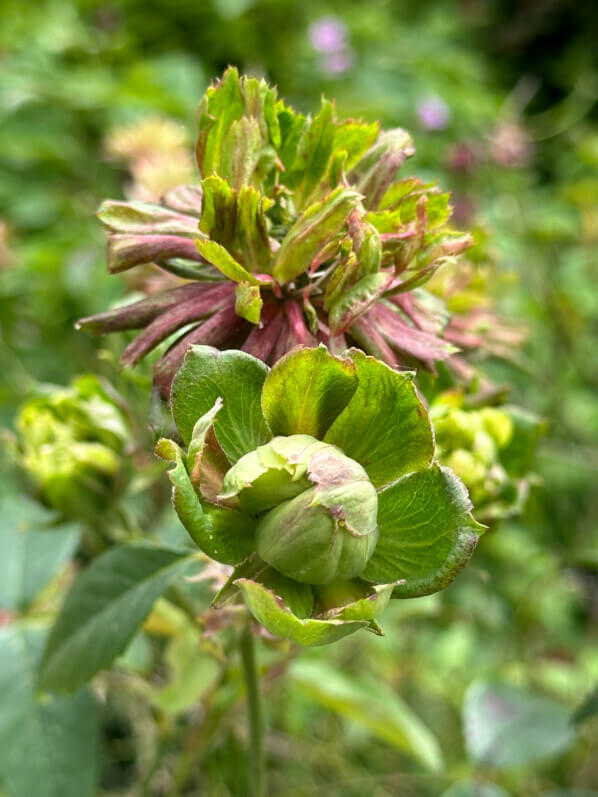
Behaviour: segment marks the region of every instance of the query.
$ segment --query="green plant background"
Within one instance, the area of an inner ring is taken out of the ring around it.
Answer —
[[[316,109],[322,91],[337,100],[339,112],[408,128],[418,148],[408,170],[450,189],[465,223],[486,237],[499,265],[489,286],[506,316],[526,324],[529,338],[518,356],[486,364],[497,382],[511,385],[512,400],[546,417],[549,426],[534,468],[544,483],[533,490],[525,515],[483,538],[470,568],[444,593],[423,599],[394,602],[387,612],[385,639],[357,635],[317,653],[263,646],[261,661],[270,730],[267,742],[272,795],[385,795],[467,797],[588,797],[598,782],[596,699],[571,718],[598,680],[598,490],[598,290],[598,68],[595,47],[598,13],[585,3],[571,14],[566,3],[396,2],[389,0],[296,3],[291,0],[104,0],[0,0],[0,408],[2,424],[9,428],[17,406],[44,382],[65,384],[77,373],[96,371],[108,377],[131,403],[141,441],[149,370],[119,374],[116,364],[123,340],[100,340],[74,330],[75,319],[104,309],[127,292],[125,282],[106,273],[103,234],[93,215],[103,197],[121,198],[129,177],[124,163],[106,157],[105,140],[110,131],[148,115],[179,122],[193,142],[195,106],[208,83],[230,63],[277,82],[281,95],[304,112]],[[74,698],[36,704],[32,684],[34,663],[42,648],[44,631],[72,577],[77,528],[56,530],[52,549],[39,528],[48,518],[19,494],[20,483],[6,462],[1,465],[4,510],[0,519],[0,573],[23,566],[21,583],[0,582],[0,795],[19,797],[44,784],[42,795],[246,795],[244,706],[238,661],[221,666],[227,643],[197,646],[196,634],[179,605],[162,603],[117,665]],[[111,520],[117,536],[144,534],[178,545],[177,523],[167,511],[156,520],[156,508],[167,505],[164,478],[148,491],[138,482],[129,491],[130,518]],[[329,17],[344,24],[346,71],[331,73],[310,40],[310,25]],[[433,96],[441,100],[447,116],[442,129],[429,129],[421,120],[421,103]],[[523,132],[515,158],[500,148],[499,127],[509,122]],[[21,758],[8,753],[16,709],[24,713]],[[191,599],[202,605],[202,584],[188,588]],[[14,529],[32,527],[26,545]],[[139,454],[142,474],[154,467]]]

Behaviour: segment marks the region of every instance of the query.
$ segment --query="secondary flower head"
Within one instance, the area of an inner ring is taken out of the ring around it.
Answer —
[[[175,510],[196,544],[212,559],[234,566],[234,572],[215,600],[216,607],[243,599],[252,613],[271,633],[308,645],[325,644],[363,627],[381,633],[375,619],[392,597],[412,597],[437,591],[447,585],[468,561],[482,527],[472,519],[467,491],[453,472],[434,463],[434,442],[430,421],[414,386],[412,373],[397,371],[355,349],[342,358],[333,355],[324,347],[294,349],[270,368],[247,353],[192,346],[174,380],[171,397],[172,412],[180,442],[164,438],[157,443],[156,454],[175,463],[170,473]]]
[[[318,115],[309,118],[288,107],[264,81],[242,77],[231,67],[217,84],[209,88],[199,106],[196,158],[201,180],[166,192],[159,203],[106,201],[97,214],[108,231],[108,266],[113,273],[151,262],[189,282],[166,293],[80,321],[79,327],[98,333],[136,329],[143,330],[123,353],[123,365],[133,365],[168,338],[172,345],[155,366],[155,381],[165,397],[188,347],[195,344],[241,349],[271,364],[298,345],[315,346],[322,342],[337,352],[356,345],[393,366],[418,364],[430,368],[457,350],[444,336],[438,313],[423,302],[421,310],[412,314],[409,295],[428,280],[437,269],[471,246],[472,238],[448,227],[451,211],[448,194],[416,178],[399,179],[400,168],[415,151],[411,137],[403,128],[382,131],[378,123],[338,119],[333,104],[323,99]]]
[[[83,518],[102,512],[126,482],[125,450],[130,434],[127,418],[117,400],[94,375],[87,375],[76,378],[70,387],[57,389],[47,394],[30,400],[21,408],[16,421],[17,439],[14,453],[19,466],[26,472],[39,498],[47,505],[68,517]]]

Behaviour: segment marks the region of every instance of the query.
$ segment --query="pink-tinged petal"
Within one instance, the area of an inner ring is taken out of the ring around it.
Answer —
[[[436,316],[416,301],[412,293],[406,292],[389,298],[389,301],[399,307],[418,329],[433,335],[441,333],[446,323],[446,319],[442,320]]]
[[[375,326],[389,343],[414,358],[424,361],[446,359],[458,350],[455,346],[440,338],[412,327],[400,318],[397,312],[387,305],[380,303],[367,314],[368,321]]]
[[[190,213],[197,217],[201,217],[202,205],[202,188],[200,184],[189,184],[175,187],[166,192],[161,200],[169,207],[180,212],[186,213]]]
[[[351,335],[362,348],[368,353],[385,362],[392,367],[397,367],[399,363],[398,359],[391,348],[366,316],[359,319],[353,324],[350,331]]]
[[[154,384],[158,387],[165,398],[169,398],[171,384],[175,374],[183,360],[186,352],[191,345],[198,344],[220,347],[244,328],[248,326],[247,322],[236,314],[233,301],[208,319],[178,339],[168,351],[156,364],[154,368]]]
[[[167,235],[149,235],[116,234],[109,236],[107,249],[108,255],[108,268],[111,273],[118,273],[129,269],[137,265],[167,260],[171,258],[183,258],[202,263],[206,262],[199,253],[193,240],[179,236]]]
[[[286,315],[283,319],[278,339],[276,342],[271,359],[271,363],[275,363],[289,351],[292,346],[290,343],[290,336],[288,320],[287,320]]]
[[[241,348],[241,350],[267,363],[276,344],[280,337],[283,326],[284,318],[283,309],[279,305],[269,304],[264,306],[262,313],[262,321],[261,326],[253,328]]]
[[[85,330],[97,334],[137,329],[144,327],[150,323],[161,313],[181,303],[202,296],[213,288],[207,283],[190,283],[157,295],[89,317],[81,319],[76,323],[76,328]]]
[[[234,292],[234,285],[229,283],[207,290],[204,295],[179,304],[163,313],[157,318],[126,347],[121,358],[121,366],[133,366],[158,344],[178,329],[209,314],[213,314],[230,302]]]
[[[292,336],[293,335],[297,345],[304,345],[312,347],[316,345],[316,340],[307,327],[303,313],[298,302],[294,299],[290,299],[285,302],[285,311]]]

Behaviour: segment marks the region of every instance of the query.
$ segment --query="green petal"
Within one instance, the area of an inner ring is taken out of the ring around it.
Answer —
[[[339,187],[322,200],[310,206],[302,216],[291,226],[276,255],[273,266],[273,275],[279,283],[284,284],[294,279],[303,272],[308,270],[312,262],[325,246],[337,238],[348,217],[360,201],[360,195],[352,189]]]
[[[343,601],[343,605],[326,609],[316,614],[321,619],[364,620],[372,621],[381,614],[389,603],[393,590],[397,586],[396,582],[389,584],[370,585],[357,579],[349,582],[352,595],[348,602]],[[337,588],[336,584],[323,587],[316,588],[316,598],[321,602],[327,598]]]
[[[346,455],[359,462],[364,468],[373,484],[378,487],[391,483],[404,474],[428,468],[434,453],[434,445],[432,428],[425,409],[416,391],[411,373],[395,371],[383,363],[354,349],[349,353],[355,365],[359,386],[351,400],[326,433],[325,441],[338,446]]]
[[[252,285],[246,282],[237,283],[235,290],[235,311],[240,317],[244,318],[253,324],[259,324],[262,307],[263,303],[260,292],[260,287],[257,285]]]
[[[262,405],[265,416],[274,435],[307,434],[321,440],[334,420],[350,401],[358,386],[354,363],[348,358],[342,359],[332,356],[324,346],[312,349],[308,348],[296,349],[278,361],[265,379],[262,395]]]
[[[434,465],[428,470],[407,475],[380,493],[378,517],[380,536],[376,549],[363,574],[363,578],[369,581],[388,584],[393,581],[404,580],[394,589],[393,597],[407,598],[430,594],[446,587],[467,563],[484,528],[470,514],[471,504],[464,486],[449,469]]]
[[[232,462],[270,440],[271,436],[260,404],[261,390],[269,368],[259,360],[241,351],[221,351],[207,346],[192,346],[186,354],[185,359],[174,380],[171,393],[171,401],[173,416],[183,440],[188,444],[196,421],[213,407],[218,398],[222,398],[223,406],[219,413],[215,428],[216,437],[227,457]]]
[[[314,646],[328,644],[367,626],[367,621],[300,619],[295,615],[273,591],[256,582],[249,579],[238,579],[236,583],[241,590],[248,607],[255,618],[273,635],[285,638],[306,646]]]
[[[254,285],[259,285],[259,281],[239,263],[230,254],[224,247],[214,241],[197,238],[195,244],[201,256],[229,279],[235,282],[245,282]]]
[[[216,507],[204,508],[195,491],[186,468],[183,453],[179,446],[171,440],[162,439],[156,444],[155,453],[161,458],[172,461],[176,464],[167,474],[173,486],[172,501],[179,518],[198,547],[211,558],[226,564],[236,564],[247,558],[254,549],[254,523],[249,517],[238,511]]]

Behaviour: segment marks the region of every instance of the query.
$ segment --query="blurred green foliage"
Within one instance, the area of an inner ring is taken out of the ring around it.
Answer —
[[[565,1],[469,3],[332,0],[301,4],[290,0],[155,0],[149,5],[138,0],[0,0],[0,398],[3,425],[10,426],[17,406],[39,391],[38,381],[67,384],[73,375],[94,370],[111,378],[142,425],[150,372],[119,375],[113,362],[123,346],[74,331],[75,319],[104,309],[133,288],[106,273],[103,235],[93,215],[103,197],[121,198],[130,180],[123,148],[109,144],[110,135],[137,120],[155,116],[173,121],[191,148],[195,107],[208,82],[230,62],[277,83],[283,96],[302,111],[315,110],[321,93],[336,97],[339,112],[408,128],[418,149],[409,171],[451,190],[459,226],[474,227],[496,256],[497,272],[486,284],[506,315],[528,327],[528,341],[519,353],[490,359],[484,365],[498,383],[511,386],[511,400],[546,417],[548,429],[535,466],[543,486],[533,487],[524,518],[506,520],[484,537],[469,570],[441,595],[415,601],[395,601],[389,609],[386,638],[353,637],[324,654],[263,645],[262,664],[270,725],[268,749],[272,793],[438,797],[591,797],[598,782],[596,708],[577,712],[577,724],[567,721],[598,680],[598,492],[595,485],[598,468],[598,259],[598,72],[594,42],[598,13],[587,3],[570,15]],[[105,795],[246,795],[240,671],[228,635],[199,637],[185,610],[205,605],[206,582],[186,584],[179,594],[159,603],[116,667],[94,684],[103,704],[78,726],[91,698],[87,690],[71,698],[36,698],[30,662],[76,568],[105,544],[84,527],[74,563],[64,566],[75,546],[72,530],[21,500],[17,508],[3,508],[0,534],[6,573],[38,561],[21,585],[3,589],[0,605],[2,695],[18,689],[0,713],[0,783],[9,797],[32,794],[31,783],[51,783],[49,794],[94,794],[90,780],[63,780],[72,762],[57,755],[55,769],[35,751],[43,727],[52,751],[87,733],[90,745],[80,753]],[[181,545],[180,531],[167,509],[165,486],[153,484],[160,469],[142,457],[112,532],[118,539],[148,536],[170,545]],[[7,754],[16,726],[29,757],[16,761]],[[5,473],[3,493],[18,490],[12,473]],[[55,556],[47,548],[45,533],[57,534]],[[95,747],[99,721],[103,745]]]

